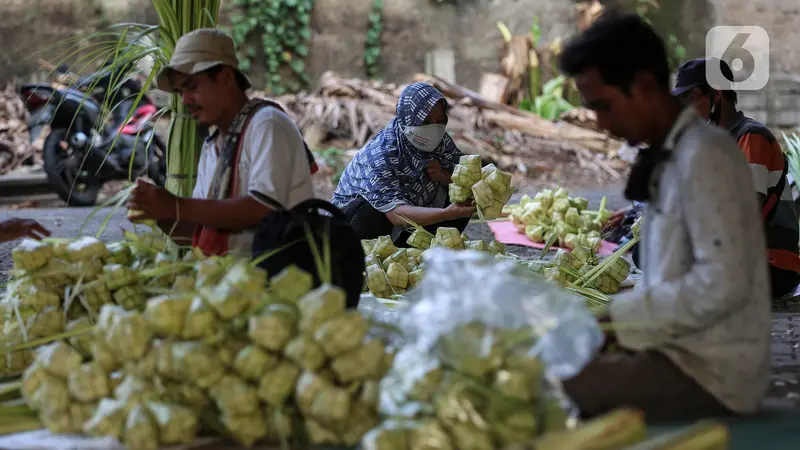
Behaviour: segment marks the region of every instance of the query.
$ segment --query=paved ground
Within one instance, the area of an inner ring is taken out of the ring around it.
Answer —
[[[770,399],[774,402],[800,409],[800,313],[776,313],[773,320],[772,341],[772,376],[770,388]]]
[[[773,348],[772,377],[770,391],[770,403],[800,408],[800,314],[789,312],[780,312],[775,314],[773,324]],[[58,237],[75,237],[92,210],[79,208],[65,209],[38,209],[0,210],[0,220],[12,217],[29,217],[40,221]],[[582,195],[590,199],[591,206],[596,207],[604,194],[608,199],[607,206],[611,209],[625,207],[628,203],[620,194],[621,188],[611,188],[603,191],[576,192],[572,195]],[[125,212],[121,210],[114,213],[100,237],[105,240],[119,239],[123,228],[130,229],[131,225],[125,219]],[[106,210],[89,219],[83,234],[95,234],[110,211]],[[4,273],[10,266],[10,253],[14,243],[0,244],[0,273]],[[486,238],[487,230],[479,225],[471,225],[467,232],[472,238]],[[524,247],[514,247],[511,251],[521,256],[533,256],[534,252]]]

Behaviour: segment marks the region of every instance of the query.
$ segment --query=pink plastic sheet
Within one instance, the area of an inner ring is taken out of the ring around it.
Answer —
[[[515,225],[509,220],[502,220],[500,221],[490,221],[489,225],[497,241],[504,244],[519,245],[540,249],[544,249],[544,243],[535,243],[529,239],[526,235],[518,232]],[[600,248],[598,252],[598,256],[607,256],[612,254],[617,246],[617,244],[606,241],[602,241]]]

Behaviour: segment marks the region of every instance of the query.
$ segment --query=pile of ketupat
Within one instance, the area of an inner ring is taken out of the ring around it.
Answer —
[[[422,267],[423,253],[428,249],[440,246],[456,250],[469,249],[501,255],[505,254],[505,246],[497,241],[472,240],[452,227],[438,227],[435,235],[410,221],[409,225],[415,228],[406,242],[411,248],[397,248],[389,236],[382,236],[377,239],[361,240],[366,257],[366,271],[363,292],[369,292],[377,298],[389,298],[403,295],[416,284],[424,272]],[[451,202],[462,203],[473,199],[477,208],[479,217],[483,220],[491,220],[501,217],[504,207],[514,193],[510,174],[499,169],[493,164],[483,165],[479,155],[463,155],[455,166],[452,175],[452,182],[449,187],[449,198]]]
[[[570,197],[568,191],[563,188],[559,188],[554,191],[548,188],[536,194],[534,198],[524,195],[518,205],[510,205],[506,209],[519,232],[525,234],[532,242],[541,243],[557,239],[559,247],[571,249],[581,246],[586,246],[597,252],[602,241],[601,232],[610,217],[610,212],[605,209],[606,198],[603,197],[599,210],[595,211],[588,210],[588,199],[580,197]]]
[[[544,354],[547,347],[569,343],[547,336],[550,329],[567,326],[570,331],[562,334],[584,342],[593,341],[588,334],[593,327],[581,315],[580,304],[564,295],[560,288],[525,277],[518,278],[519,268],[509,260],[492,265],[486,255],[473,252],[450,252],[449,257],[437,249],[430,253],[428,275],[418,287],[426,292],[409,309],[404,320],[405,341],[396,354],[391,368],[381,381],[379,406],[382,422],[363,437],[361,448],[368,450],[478,450],[501,449],[575,450],[672,449],[688,448],[719,450],[725,449],[729,438],[726,425],[715,422],[702,422],[673,434],[646,441],[647,431],[643,414],[634,409],[621,409],[573,427],[577,417],[554,378],[569,376],[561,369],[576,364],[584,357],[575,354],[558,356],[558,371],[547,371]]]
[[[142,235],[129,240],[108,245],[89,237],[70,242],[23,242],[14,252],[16,286],[3,303],[19,317],[30,307],[32,313],[24,328],[27,334],[51,338],[17,345],[5,335],[6,353],[24,346],[37,347],[34,360],[15,366],[15,372],[23,368],[21,395],[29,407],[38,413],[42,423],[54,433],[84,433],[92,436],[117,438],[134,450],[191,442],[198,433],[227,436],[248,447],[263,440],[355,445],[377,421],[377,392],[378,382],[391,364],[393,353],[380,339],[370,336],[371,323],[357,311],[345,310],[346,293],[327,283],[314,289],[312,276],[292,266],[270,278],[250,261],[227,257],[206,258],[193,251],[179,261],[141,243]],[[37,320],[41,296],[46,296],[51,326],[41,331]],[[66,328],[65,315],[82,322],[80,328],[69,333],[51,336]],[[118,293],[125,288],[136,289],[136,301]],[[80,266],[82,272],[62,270],[61,265]],[[5,328],[14,326],[13,316]]]
[[[501,217],[503,208],[513,195],[513,186],[511,186],[511,174],[501,170],[493,164],[483,166],[479,155],[466,155],[460,157],[459,163],[455,165],[451,178],[452,182],[449,186],[449,200],[454,203],[463,203],[473,198],[481,219],[492,220]]]
[[[553,260],[549,261],[539,259],[528,262],[529,269],[581,296],[586,300],[586,306],[591,309],[606,306],[610,300],[609,295],[619,292],[622,284],[631,273],[631,264],[624,258],[627,253],[640,239],[640,230],[642,218],[641,217],[632,225],[633,239],[620,247],[612,254],[600,261],[593,249],[587,246],[579,245],[569,251],[558,249]]]
[[[85,328],[55,336],[37,348],[34,359],[22,377],[20,394],[53,433],[77,433],[118,439],[134,450],[189,443],[199,435],[227,436],[248,447],[260,441],[356,445],[379,450],[486,449],[532,441],[536,448],[621,449],[643,437],[644,423],[639,413],[624,410],[566,431],[566,412],[558,395],[550,389],[535,347],[538,337],[533,327],[500,327],[474,320],[456,325],[439,334],[428,352],[422,352],[416,334],[396,352],[371,334],[370,324],[359,312],[345,310],[345,292],[326,284],[313,289],[311,276],[291,266],[267,281],[267,274],[246,261],[229,258],[205,258],[197,253],[150,270],[160,252],[137,250],[134,240],[107,244],[105,253],[90,239],[59,243],[84,242],[78,259],[55,258],[57,244],[25,242],[16,251],[15,284],[32,283],[44,292],[81,290],[81,281],[54,269],[59,260],[106,265],[121,253],[131,255],[123,267],[144,269],[133,283],[104,270],[89,282],[111,283],[110,292],[117,292],[122,286],[140,285],[148,299],[129,311],[111,298],[100,306],[98,316],[86,316]],[[669,437],[669,449],[690,441],[726,442],[725,426],[709,424]],[[168,293],[151,295],[146,293],[168,284],[164,277],[172,281]],[[83,248],[91,242],[95,250],[93,258]],[[61,319],[72,309],[61,306]]]
[[[557,397],[549,395],[542,362],[532,350],[536,341],[533,330],[492,327],[476,321],[456,326],[437,340],[430,354],[424,354],[414,345],[404,346],[397,354],[394,365],[381,384],[381,410],[388,418],[364,438],[364,449],[369,450],[385,450],[401,448],[471,449],[489,450],[532,440],[544,432],[564,430],[568,418]]]
[[[24,240],[12,251],[13,267],[10,273],[11,278],[0,306],[4,315],[3,342],[7,350],[2,375],[20,374],[30,363],[33,357],[30,349],[24,348],[14,351],[7,349],[38,339],[83,328],[96,318],[102,305],[113,302],[127,309],[143,309],[150,291],[169,288],[175,276],[171,268],[181,269],[182,265],[175,265],[175,258],[169,255],[166,241],[154,233],[138,235],[128,233],[125,241],[106,244],[93,237],[85,237],[74,240],[53,239],[42,242],[29,239]]]
[[[540,320],[555,324],[561,320],[544,307],[544,296],[558,303],[563,298],[567,303],[562,307],[580,309],[581,303],[560,288],[535,277],[520,276],[528,271],[522,266],[487,252],[459,251],[448,248],[433,248],[426,255],[426,275],[416,288],[422,293],[407,309],[402,323],[406,341],[397,352],[391,368],[381,382],[379,407],[383,422],[365,436],[362,445],[365,450],[423,449],[451,449],[488,450],[531,441],[547,431],[563,430],[567,426],[569,405],[549,378],[541,350],[542,337],[550,331],[549,327],[536,326]],[[585,320],[579,326],[578,335],[586,330],[599,340],[599,330],[591,317],[582,310]]]
[[[497,258],[514,260],[531,271],[563,286],[575,290],[589,300],[607,303],[606,296],[596,294],[616,294],[630,273],[630,265],[622,256],[629,248],[616,252],[601,263],[593,249],[579,244],[571,252],[559,248],[553,261],[539,259],[525,261],[506,253],[505,246],[496,241],[469,240],[465,234],[459,234],[456,228],[440,227],[435,236],[420,227],[414,231],[408,241],[412,248],[397,248],[389,236],[382,236],[378,239],[362,240],[365,256],[366,275],[362,292],[368,292],[377,298],[394,298],[404,295],[416,285],[424,274],[424,255],[430,248],[445,247],[454,250],[472,250],[489,252]]]
[[[439,227],[435,236],[421,227],[417,227],[411,234],[407,241],[411,248],[396,248],[390,236],[381,236],[377,239],[361,240],[365,255],[366,272],[363,292],[368,292],[377,298],[390,298],[403,295],[417,284],[424,274],[423,255],[429,249],[437,247],[444,247],[456,250],[462,250],[466,249],[489,252],[498,255],[505,254],[505,246],[497,241],[488,242],[481,240],[469,240],[466,234],[460,234],[457,228],[449,227]]]
[[[612,255],[607,266],[601,268],[595,278],[593,270],[597,271],[600,261],[590,247],[579,245],[569,251],[558,249],[553,261],[536,260],[530,263],[529,267],[535,272],[543,274],[547,279],[559,282],[564,285],[576,282],[588,274],[591,279],[584,286],[595,289],[605,294],[614,294],[618,292],[622,284],[630,274],[630,264],[623,258]]]

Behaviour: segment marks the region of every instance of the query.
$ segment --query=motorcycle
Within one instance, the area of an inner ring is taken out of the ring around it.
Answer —
[[[146,175],[159,186],[164,186],[166,179],[166,145],[156,133],[151,120],[158,110],[149,96],[143,96],[129,120],[125,120],[141,88],[140,84],[133,80],[128,80],[112,92],[112,84],[117,78],[112,71],[89,78],[79,78],[74,87],[54,87],[48,84],[26,84],[19,88],[30,116],[27,124],[32,142],[40,136],[44,127],[50,125],[50,132],[44,141],[43,156],[44,168],[49,182],[58,195],[70,206],[93,206],[103,185],[108,181],[128,179]],[[113,109],[111,123],[105,123],[102,112],[103,101]]]

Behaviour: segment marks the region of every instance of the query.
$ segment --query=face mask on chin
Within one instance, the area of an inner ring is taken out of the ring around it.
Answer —
[[[429,153],[434,151],[441,143],[444,137],[447,128],[444,125],[434,124],[416,127],[412,126],[407,127],[402,131],[411,144],[420,151]]]

